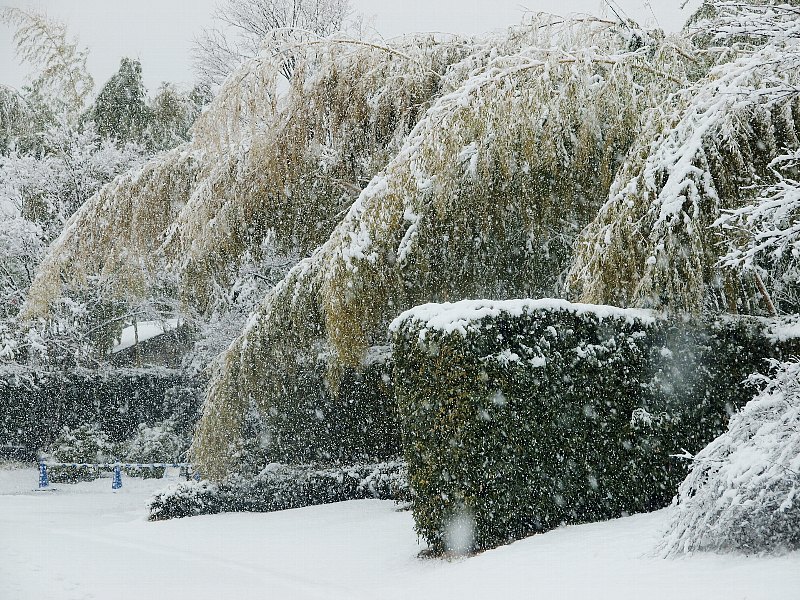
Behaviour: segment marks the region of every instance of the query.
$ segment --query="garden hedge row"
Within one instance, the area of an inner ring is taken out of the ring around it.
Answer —
[[[180,429],[189,431],[197,419],[202,391],[202,382],[188,378],[179,371],[159,367],[132,369],[112,368],[97,370],[78,369],[66,372],[41,370],[15,365],[0,367],[0,443],[22,444],[31,449],[41,449],[49,445],[65,426],[72,428],[87,424],[97,425],[107,433],[112,442],[121,442],[132,435],[140,423],[152,423],[172,417]]]
[[[564,524],[601,520],[667,506],[687,471],[688,465],[672,456],[685,450],[696,452],[723,431],[729,415],[754,396],[745,380],[749,374],[764,368],[764,359],[797,349],[791,340],[782,345],[767,338],[764,323],[753,319],[728,319],[711,322],[672,320],[647,312],[574,304],[556,300],[498,302],[474,301],[416,307],[392,322],[394,375],[403,444],[414,501],[415,526],[436,553],[448,552],[448,527],[469,520],[473,534],[469,550],[483,550]]]

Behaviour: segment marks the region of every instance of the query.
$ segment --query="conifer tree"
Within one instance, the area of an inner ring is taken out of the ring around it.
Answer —
[[[146,103],[146,91],[142,78],[142,68],[139,61],[125,57],[121,59],[119,70],[108,80],[100,91],[89,113],[89,118],[93,120],[101,137],[113,139],[121,142],[132,141],[139,142],[143,141],[145,132],[150,120],[150,112]]]

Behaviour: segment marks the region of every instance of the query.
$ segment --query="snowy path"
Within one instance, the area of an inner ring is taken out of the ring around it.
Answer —
[[[0,471],[0,600],[159,599],[179,600],[272,598],[277,599],[455,598],[632,599],[765,600],[800,599],[800,553],[776,559],[703,555],[671,561],[647,557],[665,520],[666,511],[604,523],[564,528],[468,559],[451,562],[417,559],[420,548],[409,512],[397,512],[391,502],[359,501],[267,514],[231,514],[147,523],[145,503],[151,492],[164,486],[164,481],[125,479],[122,491],[113,494],[108,479],[73,486],[59,485],[57,492],[33,492],[38,477],[35,470]]]

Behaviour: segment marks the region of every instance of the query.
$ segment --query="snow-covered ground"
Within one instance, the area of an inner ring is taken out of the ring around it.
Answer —
[[[146,522],[146,500],[153,491],[166,485],[164,481],[124,478],[124,489],[112,493],[110,478],[76,485],[54,485],[56,492],[34,492],[38,481],[35,469],[0,470],[0,600],[135,599],[212,600],[261,598],[284,599],[471,598],[612,599],[785,600],[800,598],[800,552],[779,558],[705,555],[667,560],[648,556],[668,516],[668,510],[603,523],[563,528],[470,558],[448,561],[417,558],[422,546],[414,533],[411,515],[384,501],[358,501],[266,514],[227,514],[153,523]]]

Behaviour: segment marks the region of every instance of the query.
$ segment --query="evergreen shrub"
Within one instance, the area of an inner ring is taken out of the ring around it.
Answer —
[[[314,364],[299,364],[293,370],[272,375],[278,383],[271,391],[271,401],[268,409],[259,411],[263,427],[268,434],[267,451],[272,460],[294,464],[311,463],[335,463],[378,462],[388,460],[400,453],[400,446],[398,425],[390,375],[392,366],[384,364],[373,364],[343,370],[336,390],[332,390],[326,378],[327,364],[322,361]]]
[[[688,467],[671,455],[698,450],[723,431],[729,416],[753,396],[746,383],[747,376],[764,365],[764,359],[780,354],[781,348],[767,337],[762,321],[730,318],[708,323],[692,320],[671,320],[650,312],[570,303],[558,300],[480,301],[425,305],[406,312],[392,323],[394,374],[403,446],[413,491],[416,528],[436,553],[448,552],[448,526],[468,518],[474,526],[468,550],[486,549],[564,524],[601,520],[667,506]]]
[[[179,484],[155,495],[150,501],[150,520],[159,520],[224,512],[270,512],[349,500],[368,499],[390,499],[404,501],[409,499],[404,463],[396,461],[390,462],[339,467],[323,467],[311,465],[291,466],[274,463],[269,465],[254,478],[233,476],[218,484],[191,481]]]
[[[184,456],[189,445],[188,439],[176,432],[175,423],[171,420],[166,420],[149,426],[143,423],[139,424],[136,433],[122,445],[119,458],[127,462],[142,463],[180,462]],[[159,478],[164,475],[165,467],[129,467],[124,470],[130,476],[148,478]]]

